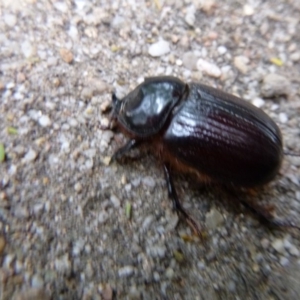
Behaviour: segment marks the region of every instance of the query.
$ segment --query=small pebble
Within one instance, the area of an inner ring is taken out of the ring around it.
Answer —
[[[259,108],[262,108],[260,107],[264,106],[265,102],[262,98],[256,97],[257,98],[253,99],[252,104]]]
[[[203,11],[209,15],[212,14],[216,6],[216,4],[215,0],[207,0],[205,1],[201,1],[202,5],[201,6],[202,11]]]
[[[82,186],[80,182],[77,182],[74,186],[75,191],[78,193],[82,192]]]
[[[35,55],[35,47],[28,41],[24,41],[21,45],[21,50],[25,58],[29,58]]]
[[[109,89],[109,86],[103,81],[97,78],[92,78],[88,80],[87,85],[92,91],[93,96],[96,95],[102,94]]]
[[[243,56],[236,56],[234,59],[234,64],[237,69],[243,74],[247,73],[248,69],[248,68],[247,64],[249,63],[249,59],[247,57]]]
[[[2,262],[2,267],[6,268],[8,269],[12,267],[12,264],[15,258],[15,255],[13,254],[9,254],[5,255],[5,256]]]
[[[203,60],[204,59],[199,59],[197,62],[197,66],[198,70],[203,72],[212,77],[216,78],[220,77],[222,73],[220,68],[216,65],[207,61]]]
[[[42,288],[44,284],[43,278],[39,275],[35,274],[35,276],[34,274],[31,280],[31,286],[34,288]]]
[[[142,299],[141,297],[141,293],[134,284],[133,286],[131,286],[129,291],[128,298],[130,300],[137,300]]]
[[[265,249],[267,249],[268,248],[270,243],[268,239],[262,239],[261,242],[262,247]]]
[[[85,240],[81,238],[77,240],[76,240],[73,246],[72,253],[73,256],[77,256],[83,251],[85,244]]]
[[[282,256],[280,259],[280,264],[283,266],[287,266],[289,263],[289,259],[286,257]]]
[[[25,218],[25,219],[29,217],[29,212],[28,208],[24,206],[18,205],[19,206],[15,207],[14,211],[14,215],[18,218],[22,219]]]
[[[299,250],[295,247],[297,246],[292,245],[294,246],[290,246],[292,247],[288,250],[290,254],[296,257],[298,257],[300,253],[299,254]]]
[[[192,52],[185,52],[182,58],[183,64],[187,69],[192,70],[196,70],[197,68],[197,56]]]
[[[130,182],[132,183],[132,184],[135,188],[139,186],[141,181],[141,179],[140,178],[136,178]],[[300,194],[299,196],[299,201],[300,199]]]
[[[10,27],[14,27],[16,25],[17,21],[17,19],[15,15],[11,14],[5,14],[3,17],[3,19],[6,25]]]
[[[291,61],[295,62],[299,62],[300,60],[300,51],[298,52],[292,53],[290,56]]]
[[[51,121],[49,117],[50,116],[44,115],[43,115],[38,119],[38,123],[43,127],[47,127],[47,126],[51,125]]]
[[[193,11],[188,12],[185,16],[185,21],[189,26],[194,27],[195,19],[196,21],[195,12]]]
[[[69,254],[67,253],[55,259],[54,264],[56,271],[62,274],[66,274],[68,275],[70,273],[72,264],[69,258]]]
[[[273,244],[271,244],[274,249],[279,253],[281,253],[281,254],[285,252],[284,247],[284,243],[282,239],[276,239],[271,243]]]
[[[286,113],[279,113],[279,117],[278,115],[279,119],[279,121],[284,124],[285,123],[287,123],[288,119],[288,117]]]
[[[118,271],[119,278],[120,277],[127,277],[131,276],[134,272],[134,268],[131,266],[127,266],[120,268]]]
[[[243,8],[243,12],[244,16],[252,16],[254,13],[255,12],[253,7],[251,5],[247,4],[245,4]]]
[[[171,280],[172,280],[172,279],[174,276],[174,270],[172,268],[168,268],[166,271],[166,277]]]
[[[102,211],[101,211],[98,216],[98,223],[101,224],[105,223],[108,219],[109,217],[107,213],[108,212]]]
[[[81,97],[84,99],[91,99],[93,96],[93,92],[92,88],[88,87],[86,87],[82,89],[81,93]]]
[[[156,184],[154,179],[152,177],[148,176],[147,176],[143,178],[142,181],[144,185],[150,188],[154,188]]]
[[[234,281],[230,280],[228,284],[228,290],[233,293],[237,292],[236,291],[236,285]]]
[[[59,11],[63,13],[66,13],[68,10],[69,9],[67,3],[66,3],[62,1],[55,1],[53,4],[54,7]]]
[[[119,208],[121,203],[119,199],[120,198],[117,198],[113,193],[110,197],[110,201],[111,201],[114,207]]]
[[[23,159],[22,160],[23,163],[28,163],[33,161],[37,158],[38,154],[35,150],[31,149],[25,154],[25,155]]]
[[[218,53],[221,55],[223,55],[227,52],[227,48],[224,46],[219,46],[217,49]]]
[[[150,56],[154,57],[158,57],[166,54],[170,52],[170,49],[169,42],[168,42],[164,40],[159,40],[159,41],[151,45],[150,46],[148,52]]]
[[[284,77],[280,75],[271,73],[271,74],[266,75],[263,80],[263,83],[261,89],[261,93],[263,97],[271,98],[280,96],[285,95],[286,97],[289,93],[290,91],[290,82]]]
[[[101,112],[103,112],[103,113],[107,111],[111,106],[111,101],[105,100],[105,101],[101,103],[100,108]]]
[[[142,229],[145,231],[148,230],[148,229],[152,223],[154,218],[153,215],[151,215],[147,216],[144,220],[142,225]]]
[[[164,258],[166,253],[166,247],[164,245],[158,246],[160,245],[152,245],[154,246],[147,247],[146,251],[148,255],[154,258]]]
[[[68,33],[70,37],[74,40],[77,40],[78,38],[78,30],[76,26],[72,25],[69,27]]]
[[[73,61],[73,55],[71,51],[67,49],[63,48],[59,50],[59,53],[61,57],[63,60],[64,61],[69,64]]]
[[[160,280],[160,276],[158,272],[153,272],[153,277],[154,281],[159,282]]]
[[[224,221],[224,219],[221,213],[217,210],[213,208],[206,214],[206,226],[208,230],[214,230],[221,225]]]

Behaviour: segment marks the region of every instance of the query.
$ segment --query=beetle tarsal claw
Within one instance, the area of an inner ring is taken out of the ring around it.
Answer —
[[[205,236],[204,231],[200,229],[196,221],[188,215],[187,218],[185,215],[184,217],[187,223],[193,231],[199,238],[203,239]]]

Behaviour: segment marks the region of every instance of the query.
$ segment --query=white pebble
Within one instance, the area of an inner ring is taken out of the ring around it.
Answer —
[[[150,46],[148,52],[150,56],[154,57],[158,57],[166,54],[170,52],[170,49],[169,42],[168,42],[164,40],[159,40],[159,41],[151,45]]]
[[[76,240],[73,246],[72,253],[74,256],[78,256],[82,251],[85,245],[85,243],[84,239],[80,239]]]
[[[38,154],[37,152],[32,149],[30,149],[26,154],[23,159],[23,161],[22,159],[23,163],[26,163],[31,162],[35,160]]]
[[[4,21],[6,25],[10,27],[14,27],[16,25],[17,21],[17,19],[15,15],[11,14],[5,14],[3,18]]]
[[[256,97],[258,98],[253,99],[252,104],[259,108],[262,108],[260,107],[264,106],[265,102],[262,98]]]
[[[54,264],[56,271],[62,274],[68,274],[71,269],[71,263],[69,258],[69,254],[67,253],[65,254],[59,258],[56,259],[54,263]]]
[[[283,256],[283,257],[280,258],[280,263],[282,266],[286,266],[290,263],[289,262],[288,258],[287,258]]]
[[[37,275],[33,275],[31,282],[31,286],[34,288],[39,288],[43,287],[44,283],[43,278],[39,275],[35,274]]]
[[[217,49],[218,53],[221,55],[225,54],[227,52],[227,48],[224,46],[219,46]]]
[[[181,59],[176,59],[176,61],[175,62],[177,66],[182,66],[183,63]]]
[[[197,66],[198,70],[203,72],[212,77],[217,78],[221,76],[221,70],[218,66],[214,64],[209,62],[202,59],[199,59],[197,62]]]
[[[99,224],[102,224],[106,222],[108,218],[108,214],[104,211],[101,211],[98,216],[98,220]]]
[[[195,16],[194,12],[188,12],[185,17],[185,21],[189,26],[193,27],[195,22],[196,17]]]
[[[78,32],[77,27],[72,25],[72,27],[71,25],[68,31],[69,36],[74,40],[76,40],[78,37]]]
[[[33,56],[35,52],[35,49],[33,45],[28,41],[24,41],[21,45],[21,48],[22,52],[25,57],[25,58],[29,58]]]
[[[248,68],[247,64],[249,63],[249,59],[247,57],[243,56],[236,56],[234,59],[234,64],[237,69],[242,73],[244,74],[247,73],[248,69]]]
[[[276,239],[272,242],[272,246],[277,252],[281,253],[281,254],[285,252],[284,249],[284,243],[282,239]]]
[[[282,123],[286,123],[288,121],[288,117],[286,113],[279,113],[279,121]]]
[[[117,208],[120,207],[120,202],[119,198],[117,198],[113,193],[110,198],[110,200],[114,206],[115,207]]]
[[[145,232],[150,226],[153,221],[153,217],[154,216],[150,215],[146,217],[143,222],[142,227],[142,228]]]
[[[69,118],[68,121],[69,125],[73,127],[76,127],[78,124],[77,120],[73,118]]]
[[[62,1],[57,1],[53,3],[53,6],[59,11],[64,13],[68,11],[68,7],[66,3]]]
[[[292,245],[289,250],[288,250],[291,255],[298,257],[300,253],[299,254],[299,250],[295,247],[297,246]]]
[[[134,268],[131,266],[127,266],[120,268],[118,271],[119,278],[120,277],[127,277],[132,275],[134,271]]]
[[[166,253],[166,247],[164,246],[153,245],[155,246],[151,246],[146,249],[147,254],[152,257],[154,258],[158,257],[160,258],[164,258]]]
[[[253,7],[248,4],[245,4],[243,8],[243,14],[246,16],[252,16],[254,13],[255,12]]]
[[[155,181],[152,177],[148,176],[144,177],[142,180],[144,185],[145,185],[151,188],[155,187]]]
[[[51,124],[51,120],[50,120],[49,116],[45,115],[41,115],[43,116],[39,117],[38,123],[43,127],[46,127],[50,125]]]

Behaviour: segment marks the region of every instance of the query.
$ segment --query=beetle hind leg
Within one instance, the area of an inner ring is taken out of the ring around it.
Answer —
[[[241,200],[242,204],[253,212],[264,221],[271,225],[278,227],[284,227],[295,228],[299,230],[300,230],[300,227],[296,225],[293,221],[286,220],[284,219],[279,219],[274,216],[272,212],[273,212],[273,207],[265,207],[256,203],[254,203],[250,201],[245,200]]]
[[[177,211],[186,221],[188,224],[192,229],[199,237],[203,237],[203,232],[200,230],[198,225],[194,219],[188,214],[179,201],[174,185],[171,175],[169,167],[165,164],[164,165],[164,171],[167,185],[168,193],[169,198],[172,200],[173,205],[173,209]]]

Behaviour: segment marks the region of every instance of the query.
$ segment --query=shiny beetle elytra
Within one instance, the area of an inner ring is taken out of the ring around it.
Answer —
[[[128,143],[113,155],[113,159],[119,158],[131,149],[143,143],[148,143],[154,153],[157,153],[163,162],[169,195],[173,202],[174,208],[184,216],[196,231],[198,227],[185,211],[178,200],[171,175],[171,169],[192,173],[201,180],[216,182],[229,186],[241,188],[250,188],[263,185],[274,179],[281,165],[283,154],[283,144],[280,130],[273,120],[260,109],[242,99],[211,87],[194,82],[187,84],[175,77],[166,76],[148,78],[120,101],[114,94],[112,98],[113,104],[112,116],[123,131],[130,139]],[[259,214],[270,222],[279,225],[296,227],[293,223],[285,221],[275,221],[271,214],[255,206],[249,205]]]

